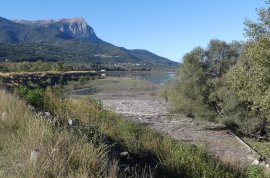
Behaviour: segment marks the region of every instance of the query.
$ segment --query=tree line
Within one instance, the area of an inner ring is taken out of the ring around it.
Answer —
[[[166,68],[160,68],[153,66],[133,66],[129,64],[124,65],[104,64],[88,63],[84,64],[80,64],[68,63],[63,61],[59,62],[48,62],[40,60],[33,62],[23,61],[25,62],[11,62],[13,61],[0,62],[0,72],[32,72],[53,71],[99,71],[103,70],[110,71],[147,71],[163,69],[163,70],[167,70]],[[174,68],[168,68],[168,70],[171,70]]]

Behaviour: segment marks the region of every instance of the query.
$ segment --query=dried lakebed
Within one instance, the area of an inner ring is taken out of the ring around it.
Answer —
[[[233,166],[245,167],[252,164],[255,159],[259,159],[260,155],[247,145],[240,139],[223,126],[219,124],[183,116],[184,115],[170,114],[168,111],[168,104],[156,95],[157,91],[155,90],[141,90],[123,89],[125,90],[111,91],[103,91],[92,94],[91,96],[100,101],[104,107],[121,115],[133,121],[148,125],[148,126],[171,136],[172,138],[192,144],[201,144],[206,145],[211,155],[225,163],[235,165]]]

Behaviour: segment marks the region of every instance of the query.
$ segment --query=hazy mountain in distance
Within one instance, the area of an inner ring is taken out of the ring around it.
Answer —
[[[54,20],[38,20],[34,21],[22,20],[10,20],[0,17],[0,61],[7,59],[15,61],[33,61],[37,60],[52,61],[62,61],[84,63],[130,63],[149,64],[157,66],[176,66],[180,64],[178,63],[154,54],[146,50],[130,50],[120,47],[115,46],[98,38],[92,27],[88,25],[86,21],[82,18],[77,18]]]

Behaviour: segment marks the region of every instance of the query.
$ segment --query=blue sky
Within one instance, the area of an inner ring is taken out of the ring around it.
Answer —
[[[254,20],[257,18],[255,8],[261,7],[265,6],[264,0],[132,0],[42,0],[7,0],[0,3],[0,16],[9,19],[24,19],[28,20],[43,19],[54,19],[76,17],[84,17],[89,25],[93,27],[97,35],[102,39],[115,45],[132,49],[146,49],[157,54],[179,62],[184,54],[189,51],[198,46],[206,47],[210,39],[221,39],[229,42],[233,40],[246,40],[243,36],[243,21],[247,18]]]

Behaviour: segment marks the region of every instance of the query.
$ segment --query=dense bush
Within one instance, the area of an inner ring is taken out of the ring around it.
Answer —
[[[265,120],[262,116],[267,115],[268,109],[262,111],[258,108],[259,106],[267,108],[267,100],[257,96],[267,91],[268,81],[267,76],[268,68],[262,69],[261,67],[259,72],[254,73],[257,65],[246,67],[247,63],[246,53],[247,49],[253,49],[251,43],[243,45],[238,42],[227,43],[219,40],[211,40],[206,49],[196,48],[184,56],[182,65],[177,74],[177,78],[167,83],[163,93],[167,100],[171,102],[173,112],[177,112],[192,116],[203,118],[210,120],[217,120],[225,124],[239,133],[250,136],[263,131]],[[260,102],[260,105],[254,105]]]
[[[38,88],[32,89],[30,89],[25,86],[20,86],[17,90],[17,94],[21,97],[25,99],[28,103],[34,106],[41,108],[44,106],[45,98],[44,92],[43,90]]]
[[[270,44],[270,39],[269,20],[270,8],[262,8],[258,10],[259,22],[253,22],[248,20],[245,22],[246,26],[246,36],[248,37],[248,41],[246,42],[245,47],[241,56],[241,60],[230,70],[227,76],[227,82],[230,89],[232,91],[236,94],[239,99],[240,103],[245,104],[245,109],[254,115],[253,116],[259,121],[261,121],[260,129],[256,129],[258,133],[265,132],[266,121],[270,119],[270,75],[269,77],[270,69],[270,54],[269,50]],[[267,4],[270,4],[270,1],[267,1]]]
[[[200,117],[205,117],[211,119],[223,114],[223,110],[224,100],[228,100],[229,91],[225,85],[223,77],[231,66],[235,64],[240,55],[240,52],[242,45],[238,42],[227,43],[219,40],[211,40],[206,50],[199,47],[186,54],[183,59],[183,64],[179,70],[176,80],[167,84],[167,94],[168,100],[172,101],[173,105],[173,110],[179,112],[190,115],[196,115]],[[227,106],[228,109],[235,106]]]

